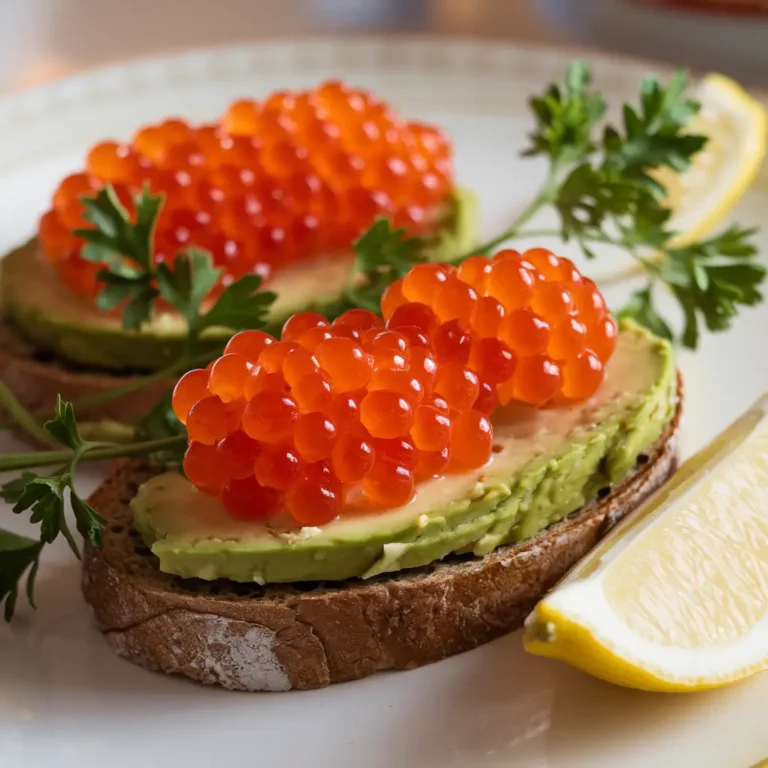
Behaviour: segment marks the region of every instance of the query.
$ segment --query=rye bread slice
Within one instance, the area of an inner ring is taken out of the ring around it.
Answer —
[[[135,379],[140,374],[118,374],[74,367],[51,355],[40,354],[6,321],[0,316],[0,381],[7,385],[25,408],[34,414],[43,417],[53,413],[57,393],[65,400],[74,401],[110,390]],[[110,420],[126,423],[134,423],[147,413],[174,382],[171,378],[148,385],[140,390],[102,403],[77,407],[78,422]],[[9,417],[0,405],[0,421],[5,422]],[[29,442],[29,434],[13,430],[19,436]]]
[[[139,485],[158,471],[136,461],[120,463],[89,501],[109,521],[101,551],[86,546],[82,589],[101,632],[116,653],[145,668],[186,676],[202,682],[246,691],[308,689],[364,677],[383,669],[411,669],[466,651],[520,627],[537,601],[620,519],[628,514],[673,474],[676,464],[680,406],[674,418],[647,456],[615,487],[603,490],[595,501],[530,540],[500,548],[485,557],[455,556],[429,566],[365,580],[264,586],[222,581],[185,580],[158,571],[157,561],[133,527],[129,504]]]

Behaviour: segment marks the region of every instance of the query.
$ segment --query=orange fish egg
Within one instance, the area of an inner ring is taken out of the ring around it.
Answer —
[[[493,413],[513,400],[537,407],[589,398],[599,389],[616,343],[617,327],[596,287],[569,262],[541,248],[522,255],[507,249],[492,260],[475,256],[467,269],[441,264],[419,265],[385,292],[381,302],[386,321],[368,309],[349,309],[331,323],[316,312],[301,312],[286,321],[281,342],[258,330],[236,333],[221,356],[206,369],[191,371],[180,379],[173,396],[174,411],[186,423],[191,443],[184,463],[188,478],[203,492],[218,497],[232,516],[258,521],[286,511],[299,526],[323,525],[341,515],[380,512],[407,504],[418,490],[416,485],[443,474],[481,468],[491,459],[493,447]],[[513,278],[511,286],[494,283],[500,276]],[[336,104],[339,92],[329,90],[329,104]]]

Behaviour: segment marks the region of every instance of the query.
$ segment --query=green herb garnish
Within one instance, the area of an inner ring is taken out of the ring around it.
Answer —
[[[153,234],[164,199],[163,195],[154,196],[145,190],[135,197],[135,222],[120,201],[113,187],[107,186],[91,197],[83,198],[86,218],[95,228],[77,229],[74,233],[87,241],[81,253],[86,260],[105,265],[97,276],[104,286],[97,297],[99,309],[111,310],[121,306],[124,328],[137,329],[150,320],[154,301],[160,296],[187,321],[186,354],[191,354],[195,342],[205,328],[219,326],[237,330],[263,327],[269,309],[276,297],[272,292],[260,291],[261,277],[255,274],[246,275],[224,289],[216,301],[203,312],[206,300],[224,271],[214,265],[210,252],[195,248],[184,249],[178,252],[171,267],[166,264],[155,265],[152,243]]]
[[[621,124],[603,123],[607,105],[602,95],[591,87],[590,68],[583,62],[574,62],[561,83],[555,83],[529,101],[536,123],[523,156],[544,156],[550,165],[543,187],[505,231],[472,251],[489,254],[509,240],[554,235],[566,241],[575,240],[587,258],[594,258],[594,245],[610,245],[634,257],[635,266],[601,282],[601,286],[643,274],[647,282],[617,314],[632,318],[665,338],[675,338],[671,322],[663,317],[654,299],[659,289],[666,289],[677,299],[686,323],[678,338],[685,346],[696,348],[701,321],[711,331],[724,331],[742,306],[751,306],[763,300],[759,288],[765,278],[766,268],[755,261],[754,230],[734,227],[705,240],[682,243],[668,226],[672,216],[659,171],[682,173],[705,145],[708,137],[685,132],[700,106],[685,95],[686,75],[679,71],[666,87],[651,76],[641,84],[639,107],[623,104]],[[405,237],[405,233],[377,223],[357,243],[356,275],[364,276],[348,290],[348,297],[359,306],[374,310],[386,284],[406,273],[410,267],[423,259],[423,243]],[[535,229],[528,226],[535,216],[547,209],[556,211],[558,229]],[[463,254],[452,261],[458,263],[471,254]]]
[[[14,614],[20,582],[27,572],[26,591],[29,602],[34,608],[34,589],[35,579],[40,563],[40,555],[45,542],[41,540],[36,540],[4,530],[0,528],[0,605],[4,603],[4,617],[6,621],[10,622]],[[0,497],[6,498],[1,491]]]
[[[686,75],[680,70],[665,88],[652,76],[642,82],[639,109],[625,103],[620,126],[601,123],[607,107],[601,95],[592,89],[588,65],[578,62],[570,66],[563,85],[554,84],[530,102],[537,121],[526,156],[542,155],[549,159],[549,174],[540,193],[506,233],[492,242],[491,248],[510,238],[531,236],[521,227],[541,210],[551,206],[557,212],[561,228],[550,234],[560,235],[565,241],[575,240],[588,258],[594,258],[593,245],[610,244],[630,254],[636,260],[636,267],[600,284],[644,273],[648,281],[617,314],[634,319],[662,337],[674,338],[671,323],[662,316],[654,299],[659,288],[667,288],[679,303],[686,322],[679,339],[686,347],[697,347],[701,319],[711,331],[726,330],[741,306],[751,306],[763,299],[758,288],[765,278],[766,268],[753,260],[757,250],[751,241],[756,230],[732,227],[712,238],[681,244],[668,226],[673,212],[666,206],[666,189],[660,180],[659,171],[683,172],[706,143],[706,136],[686,133],[686,127],[699,110],[699,104],[685,96]]]
[[[0,602],[5,598],[5,619],[11,620],[14,610],[19,581],[31,566],[27,584],[30,601],[33,605],[34,578],[42,548],[62,535],[76,556],[80,557],[79,547],[68,525],[65,515],[67,499],[73,513],[77,531],[89,545],[100,547],[105,521],[76,491],[74,481],[78,465],[82,461],[107,459],[125,456],[178,454],[187,445],[186,433],[147,439],[142,435],[136,442],[124,444],[85,441],[79,433],[73,406],[58,397],[54,418],[44,424],[44,429],[56,443],[66,446],[66,450],[0,456],[0,470],[62,465],[49,475],[25,470],[19,477],[0,485],[0,498],[13,505],[12,510],[15,514],[30,513],[29,521],[40,526],[40,539],[35,540],[0,529]]]
[[[408,237],[405,229],[393,229],[389,221],[383,218],[375,221],[371,227],[354,243],[355,263],[351,271],[346,293],[348,301],[355,306],[378,313],[380,309],[380,301],[385,288],[397,279],[404,277],[415,264],[425,261],[424,250],[425,242],[420,238]]]
[[[74,234],[86,240],[81,252],[85,260],[105,265],[97,276],[104,285],[97,298],[97,304],[100,309],[108,311],[122,305],[122,316],[124,328],[137,329],[150,318],[153,302],[159,294],[155,281],[156,273],[153,257],[152,237],[156,221],[164,200],[163,195],[153,196],[146,189],[135,198],[136,220],[132,221],[129,213],[122,204],[112,186],[108,185],[91,197],[83,197],[84,217],[94,227],[75,230]]]

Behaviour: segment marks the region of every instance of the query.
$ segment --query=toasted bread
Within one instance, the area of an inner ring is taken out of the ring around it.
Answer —
[[[78,368],[71,366],[51,355],[41,355],[15,331],[11,325],[0,317],[0,380],[7,385],[25,408],[33,414],[43,417],[53,414],[57,393],[65,400],[76,401],[106,392],[134,380],[140,374],[124,374]],[[164,392],[175,383],[174,377],[153,382],[137,391],[92,405],[77,405],[78,420],[82,423],[111,420],[129,424],[134,423],[149,412]],[[0,405],[0,421],[6,422],[8,416]],[[26,440],[30,439],[26,433],[17,433]]]
[[[376,577],[369,580],[262,586],[225,581],[185,580],[160,572],[156,559],[133,527],[129,503],[140,484],[159,471],[137,461],[123,462],[89,500],[108,521],[103,549],[85,548],[83,590],[99,628],[115,652],[146,668],[185,675],[199,681],[247,691],[306,689],[364,677],[380,670],[415,668],[473,648],[520,627],[535,603],[620,519],[631,512],[675,471],[680,406],[673,419],[652,449],[618,485],[602,491],[592,503],[533,538],[514,545],[501,547],[485,557],[454,556],[429,566]]]

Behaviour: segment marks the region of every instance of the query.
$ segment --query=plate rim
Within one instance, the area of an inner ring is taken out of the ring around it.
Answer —
[[[73,95],[72,91],[88,92],[104,81],[124,80],[127,76],[145,71],[152,71],[151,80],[171,82],[170,74],[194,63],[204,64],[202,71],[210,72],[226,61],[279,49],[296,50],[303,46],[322,47],[335,51],[363,46],[375,50],[420,46],[427,50],[461,50],[490,59],[503,54],[538,57],[566,62],[578,58],[587,59],[591,64],[606,67],[618,65],[623,72],[633,71],[640,75],[649,71],[669,77],[679,68],[663,61],[605,50],[590,46],[570,43],[558,44],[462,34],[380,33],[343,34],[331,33],[326,35],[313,33],[306,35],[285,35],[244,42],[189,47],[173,51],[130,57],[61,75],[44,82],[12,88],[0,94],[0,124],[7,122],[7,114],[19,111],[26,114],[37,111],[31,106],[63,98],[68,101]],[[768,90],[747,86],[748,91],[768,101]],[[707,73],[684,67],[689,73],[692,83]],[[162,72],[166,77],[157,77]]]
[[[128,56],[54,76],[40,82],[12,86],[0,92],[0,106],[16,97],[53,89],[64,83],[74,80],[86,80],[98,74],[121,71],[142,64],[167,64],[189,57],[213,57],[238,49],[257,49],[271,46],[300,43],[315,44],[325,43],[343,47],[351,43],[393,44],[424,43],[431,45],[443,45],[460,44],[478,48],[517,49],[521,51],[546,52],[556,57],[585,56],[607,62],[614,61],[625,67],[648,67],[670,75],[679,68],[660,59],[623,53],[571,41],[555,42],[528,41],[521,39],[476,35],[458,32],[425,33],[415,32],[350,32],[346,33],[330,32],[326,34],[320,32],[284,34],[245,41],[207,45],[185,46],[166,52],[151,52],[135,56]],[[684,68],[698,77],[706,73],[692,68]],[[768,96],[768,89],[749,89],[753,91],[764,91]]]

